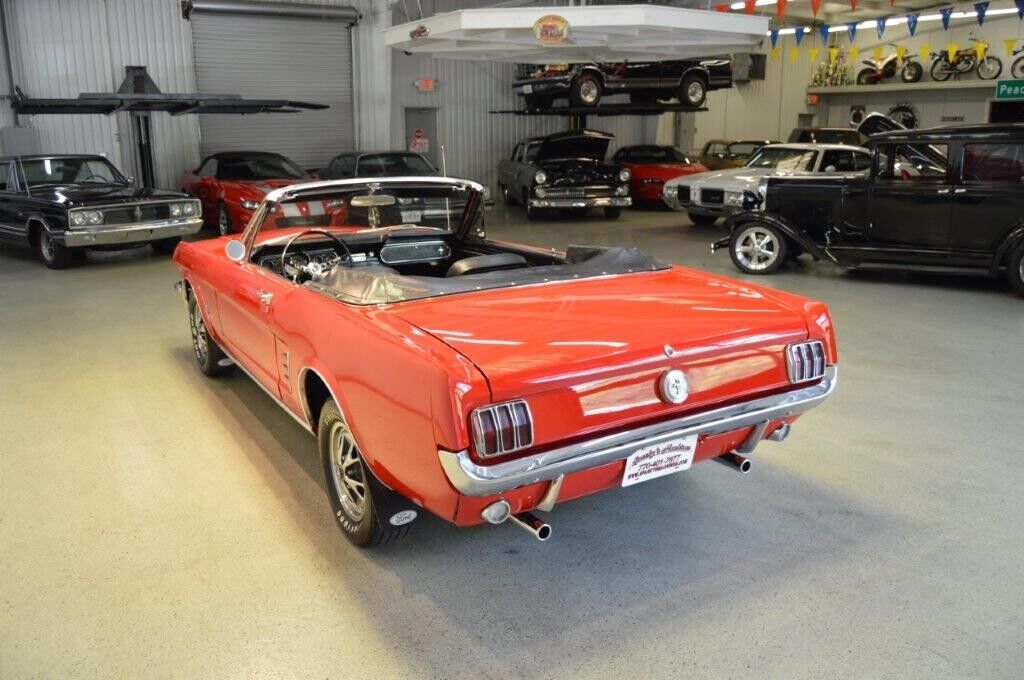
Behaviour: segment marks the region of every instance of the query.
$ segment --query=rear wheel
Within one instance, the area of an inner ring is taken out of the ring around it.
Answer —
[[[683,104],[694,107],[699,107],[703,105],[706,99],[707,91],[707,85],[701,76],[692,73],[683,77],[679,87],[678,94],[679,101]]]
[[[190,329],[193,343],[194,355],[200,370],[207,376],[214,377],[231,373],[235,366],[215,341],[210,337],[196,297],[190,288],[187,293],[187,300]]]
[[[874,84],[878,82],[877,72],[876,69],[870,68],[866,68],[857,73],[856,82],[859,85],[867,85]]]
[[[583,73],[574,80],[571,86],[569,96],[570,104],[575,107],[594,107],[599,104],[602,94],[602,87],[600,79],[594,73]]]
[[[687,215],[693,224],[701,226],[709,226],[715,223],[717,217],[713,215],[703,215],[690,212]]]
[[[987,56],[977,64],[976,70],[979,78],[986,80],[992,80],[998,78],[1002,70],[1002,63],[997,57],[991,56]]]
[[[508,187],[503,185],[501,188],[502,197],[505,205],[512,205],[515,203],[514,198],[512,193]]]
[[[1018,57],[1012,64],[1011,69],[1011,73],[1014,79],[1024,79],[1024,57]]]
[[[622,209],[621,207],[604,207],[604,216],[609,219],[617,219],[621,216]]]
[[[1011,288],[1020,295],[1024,296],[1024,243],[1021,243],[1011,255],[1007,264],[1007,275]]]
[[[54,269],[61,269],[65,268],[71,264],[73,257],[73,251],[65,245],[54,240],[47,229],[43,228],[39,228],[36,235],[35,243],[37,252],[45,265],[49,268]]]
[[[730,256],[735,266],[744,273],[760,275],[774,273],[784,264],[787,254],[787,244],[784,235],[772,226],[760,223],[751,223],[736,228],[730,239]]]
[[[932,63],[930,69],[931,78],[936,81],[943,82],[949,79],[952,74],[952,70],[949,64],[943,59],[935,59]]]
[[[328,400],[321,410],[318,429],[318,441],[326,482],[329,500],[338,525],[348,540],[358,547],[369,547],[404,536],[407,532],[408,526],[385,528],[377,516],[373,487],[360,450],[338,407],[332,400]]]

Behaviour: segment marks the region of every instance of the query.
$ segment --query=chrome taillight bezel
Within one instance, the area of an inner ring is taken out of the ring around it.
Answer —
[[[492,458],[506,455],[532,447],[534,437],[532,415],[528,403],[524,400],[518,399],[489,405],[475,409],[470,415],[471,433],[476,454],[481,458]],[[494,446],[490,446],[487,440],[487,432],[488,420],[494,429]],[[504,436],[506,429],[510,431],[511,437]]]
[[[787,345],[786,352],[787,369],[789,381],[794,384],[810,382],[824,378],[827,362],[824,344],[819,340],[810,340]]]

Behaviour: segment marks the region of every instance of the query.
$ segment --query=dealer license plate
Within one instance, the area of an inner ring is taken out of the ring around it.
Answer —
[[[698,434],[693,434],[642,448],[627,457],[622,482],[623,487],[628,486],[691,468],[697,445]]]
[[[401,211],[401,218],[403,223],[419,223],[422,219],[422,211]]]
[[[533,87],[531,84],[527,84],[522,86],[522,89],[523,93],[527,94],[531,94],[533,91]]]

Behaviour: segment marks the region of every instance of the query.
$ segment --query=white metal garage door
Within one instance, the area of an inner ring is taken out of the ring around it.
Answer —
[[[304,167],[321,167],[338,152],[354,149],[354,128],[351,35],[348,25],[342,22],[294,18],[203,13],[192,16],[194,59],[198,92],[208,94],[236,94],[255,99],[288,99],[328,104],[330,109],[286,114],[265,113],[248,115],[200,115],[200,148],[202,155],[229,150],[261,150],[285,154]]]

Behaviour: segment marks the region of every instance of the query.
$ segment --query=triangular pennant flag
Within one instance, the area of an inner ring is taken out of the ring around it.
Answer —
[[[850,63],[856,63],[858,59],[859,55],[859,49],[856,47],[851,47],[849,51]]]
[[[753,14],[755,10],[756,0],[744,0],[744,10],[746,14]]]
[[[777,59],[779,55],[780,48],[778,47],[772,47],[770,53],[770,58],[773,60]]]
[[[858,26],[857,22],[852,22],[847,24],[847,31],[850,41],[853,42],[855,38],[857,30],[857,26]]]
[[[909,32],[912,37],[915,35],[918,22],[920,15],[916,13],[914,14],[907,15],[907,24]]]
[[[799,53],[800,51],[798,47],[791,47],[789,50],[789,58],[791,63],[795,63],[798,61]]]
[[[1007,55],[1012,55],[1013,50],[1017,41],[1018,40],[1014,38],[1009,39],[1003,39],[1004,47],[1005,51]]]
[[[828,49],[829,55],[829,62],[834,64],[837,59],[839,52],[840,51],[838,47],[832,47]]]
[[[878,37],[881,38],[885,32],[887,17],[879,17],[876,21],[876,28]]]
[[[1018,12],[1019,19],[1024,19],[1024,0],[1015,0],[1015,4]]]
[[[726,3],[721,4],[715,4],[715,10],[719,12],[729,12],[730,8],[730,4]]]
[[[772,47],[775,48],[777,44],[779,36],[779,29],[772,29],[769,33],[770,42]]]
[[[983,24],[986,13],[989,6],[989,1],[981,2],[974,3],[974,7],[977,15],[977,20],[979,25]]]
[[[788,0],[778,0],[776,4],[776,13],[778,21],[782,21],[785,14],[787,3],[788,5]],[[1024,0],[1020,1],[1024,2]]]
[[[820,9],[823,0],[811,0],[811,4],[812,12],[815,17]]]
[[[872,53],[873,58],[877,61],[881,60],[883,52],[883,48],[881,46],[877,46],[873,48]]]
[[[819,34],[821,41],[823,45],[827,45],[829,40],[829,32],[830,26],[826,24],[822,24],[819,28]]]
[[[987,50],[987,43],[983,42],[977,42],[975,48],[976,53],[978,61],[984,61]]]
[[[948,30],[951,16],[954,8],[944,8],[939,10],[940,16],[943,26],[944,30]]]
[[[801,44],[803,38],[806,31],[806,27],[796,27],[794,35],[797,47]]]
[[[859,0],[850,0],[851,11],[856,11],[857,7],[859,3]]]
[[[932,45],[929,43],[925,43],[920,46],[919,51],[920,56],[922,60],[926,59],[931,55]]]
[[[954,59],[959,46],[957,43],[951,42],[946,45],[948,60],[952,63]]]
[[[815,63],[819,56],[820,52],[820,48],[816,47],[809,48],[809,59],[811,63]]]
[[[905,58],[907,52],[907,48],[899,44],[896,48],[896,54],[898,63],[902,65]]]

